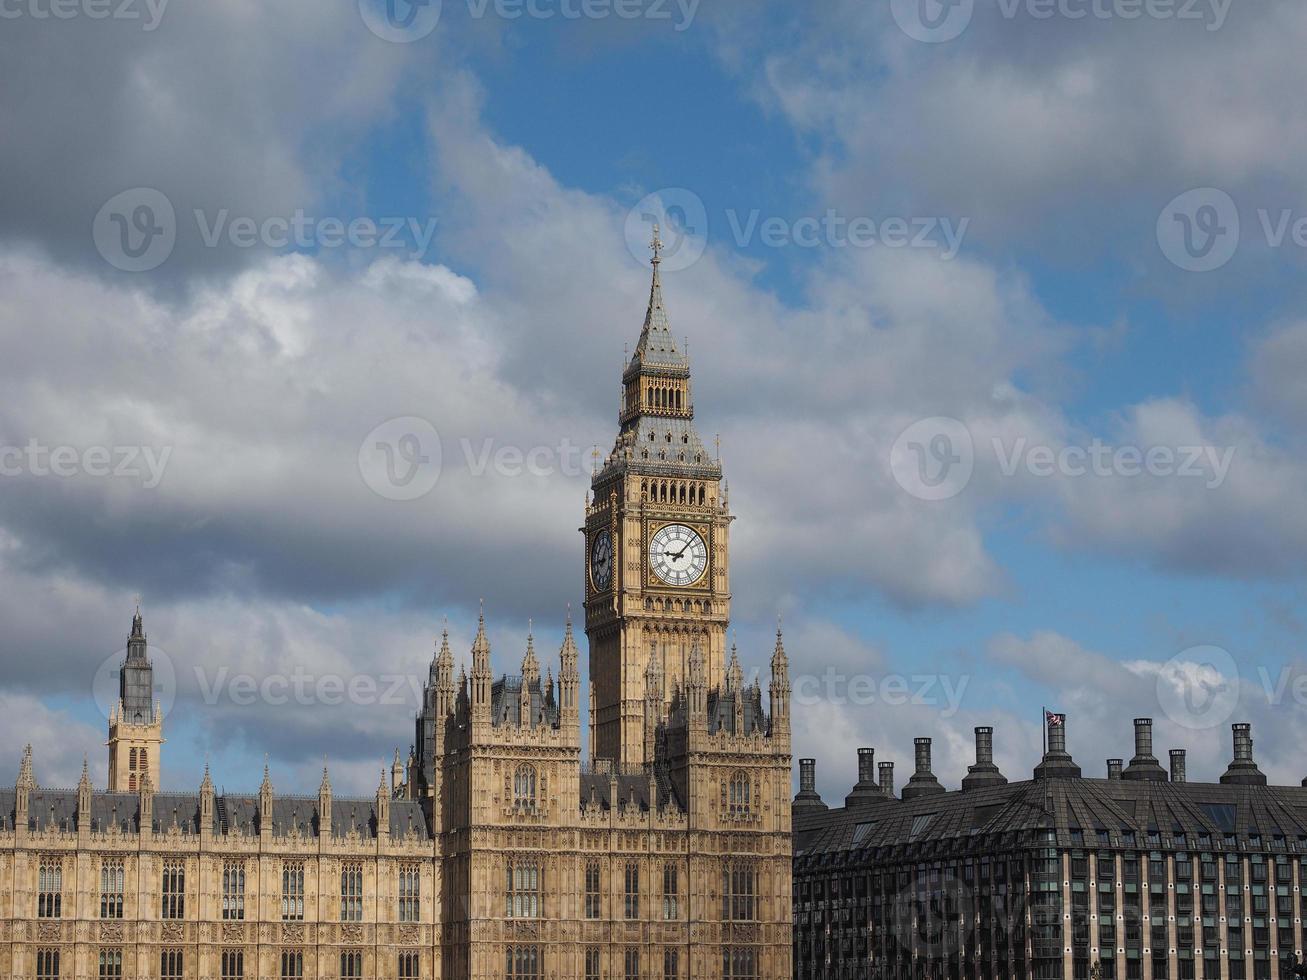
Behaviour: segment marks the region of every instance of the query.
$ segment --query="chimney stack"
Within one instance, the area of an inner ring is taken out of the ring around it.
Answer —
[[[1172,749],[1170,752],[1170,774],[1171,782],[1176,783],[1183,783],[1187,781],[1186,766],[1186,750],[1182,749]]]
[[[1251,725],[1247,723],[1237,723],[1232,726],[1234,754],[1233,760],[1220,780],[1222,784],[1267,785],[1267,779],[1259,770],[1253,758],[1253,743],[1251,735]]]
[[[1120,780],[1122,777],[1122,768],[1124,763],[1122,759],[1107,759],[1108,780]]]
[[[882,798],[876,778],[875,755],[874,748],[865,747],[858,750],[858,780],[851,793],[846,797],[845,802],[846,807],[878,801]]]
[[[1034,770],[1035,779],[1060,778],[1080,778],[1083,773],[1066,750],[1066,715],[1045,711],[1047,750],[1041,762]]]
[[[800,790],[793,801],[792,812],[804,812],[823,811],[829,809],[815,789],[815,774],[816,760],[809,758],[800,759]]]
[[[945,793],[945,789],[941,786],[931,770],[931,752],[932,740],[928,738],[916,738],[914,742],[915,752],[916,770],[902,792],[902,799],[906,801],[922,797]]]
[[[1135,754],[1129,765],[1122,774],[1122,779],[1136,781],[1166,781],[1167,775],[1153,754],[1152,734],[1153,720],[1149,718],[1138,718],[1134,720],[1135,738]]]
[[[894,762],[881,762],[879,765],[879,784],[881,792],[887,799],[895,799],[894,766]]]
[[[975,727],[976,763],[968,768],[968,775],[962,780],[962,790],[967,791],[988,786],[1004,785],[1008,782],[993,762],[993,727],[988,727]]]

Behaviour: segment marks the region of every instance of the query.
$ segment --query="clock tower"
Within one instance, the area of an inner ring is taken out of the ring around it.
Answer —
[[[585,524],[585,628],[589,638],[593,756],[629,765],[646,763],[646,677],[658,678],[664,709],[689,680],[693,652],[698,651],[706,670],[709,690],[723,683],[730,602],[728,532],[731,519],[719,460],[709,454],[696,431],[688,356],[675,344],[663,302],[659,269],[662,244],[654,227],[650,301],[636,350],[624,371],[619,430],[613,450],[593,477]]]

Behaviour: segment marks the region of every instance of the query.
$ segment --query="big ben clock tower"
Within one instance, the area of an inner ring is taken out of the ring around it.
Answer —
[[[623,374],[623,399],[616,445],[592,480],[593,498],[586,511],[586,620],[593,690],[594,756],[629,764],[645,763],[646,676],[657,676],[665,706],[689,678],[692,652],[698,650],[705,665],[709,690],[723,682],[730,597],[728,535],[731,520],[722,486],[721,463],[707,452],[695,428],[688,356],[679,349],[670,331],[662,296],[659,269],[662,244],[655,226],[650,301],[637,347]]]

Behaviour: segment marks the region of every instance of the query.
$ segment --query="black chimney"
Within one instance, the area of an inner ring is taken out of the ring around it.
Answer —
[[[1108,779],[1113,781],[1120,780],[1122,776],[1123,759],[1107,759]]]
[[[975,731],[976,763],[968,768],[968,775],[962,780],[962,790],[967,791],[989,786],[1004,785],[1007,781],[993,761],[993,727],[976,727]]]
[[[858,765],[859,773],[858,780],[852,791],[845,799],[845,807],[879,801],[883,798],[877,781],[874,757],[875,748],[859,748],[858,753]]]
[[[1135,738],[1135,754],[1129,765],[1122,774],[1122,779],[1136,781],[1165,781],[1168,776],[1153,754],[1152,743],[1152,732],[1153,720],[1149,718],[1138,718],[1134,720]]]
[[[1172,783],[1183,783],[1187,781],[1186,766],[1186,750],[1182,749],[1172,749],[1170,752],[1170,778]]]
[[[916,770],[902,792],[902,800],[907,801],[922,797],[940,794],[945,792],[931,770],[931,750],[932,740],[928,738],[916,738],[914,742],[915,750]]]
[[[881,792],[887,799],[895,799],[894,766],[894,762],[881,762],[879,765],[879,784]]]
[[[1041,762],[1034,770],[1035,779],[1060,778],[1080,778],[1082,773],[1066,749],[1066,715],[1045,712],[1047,749]]]
[[[823,811],[829,809],[815,789],[815,772],[816,760],[810,758],[800,759],[800,789],[793,802],[792,807],[793,812]]]
[[[1234,758],[1220,780],[1222,784],[1267,785],[1266,776],[1260,772],[1253,758],[1253,743],[1251,735],[1251,725],[1247,723],[1237,723],[1232,726],[1234,749]]]

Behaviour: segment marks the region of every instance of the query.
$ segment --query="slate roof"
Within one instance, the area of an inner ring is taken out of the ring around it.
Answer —
[[[491,713],[492,723],[498,727],[520,727],[520,698],[523,686],[523,677],[505,677],[492,684]],[[555,727],[559,721],[559,708],[555,700],[546,697],[542,690],[542,682],[537,678],[529,686],[530,710],[530,727]]]
[[[76,830],[77,790],[52,790],[34,789],[29,800],[29,819],[38,831],[61,830],[69,832]],[[113,825],[126,834],[139,831],[139,798],[136,794],[92,793],[91,819],[93,832],[105,832]],[[215,795],[214,834],[258,835],[258,796]],[[316,835],[319,821],[317,797],[280,797],[273,800],[273,836],[287,836],[294,830],[304,837]],[[199,794],[158,793],[153,798],[154,827],[165,832],[176,823],[183,833],[199,833]],[[338,838],[355,831],[367,838],[376,838],[376,800],[332,798],[332,834]],[[406,833],[428,836],[428,826],[419,801],[393,800],[390,804],[390,834],[397,836]],[[0,829],[11,829],[15,812],[15,791],[0,791]]]
[[[795,812],[794,821],[796,868],[836,854],[914,860],[955,851],[959,846],[986,849],[1024,843],[1032,831],[1054,830],[1058,847],[1121,848],[1144,850],[1185,849],[1219,851],[1236,847],[1262,851],[1291,850],[1307,853],[1307,789],[1294,787],[1054,778],[949,793],[908,802],[888,800],[836,810]]]
[[[720,691],[710,692],[708,698],[708,730],[710,734],[725,731],[733,735],[749,735],[756,732],[765,733],[767,729],[767,720],[762,707],[761,687],[757,685],[744,688],[742,692]],[[743,732],[736,732],[736,713],[735,709],[737,696],[743,701]]]

